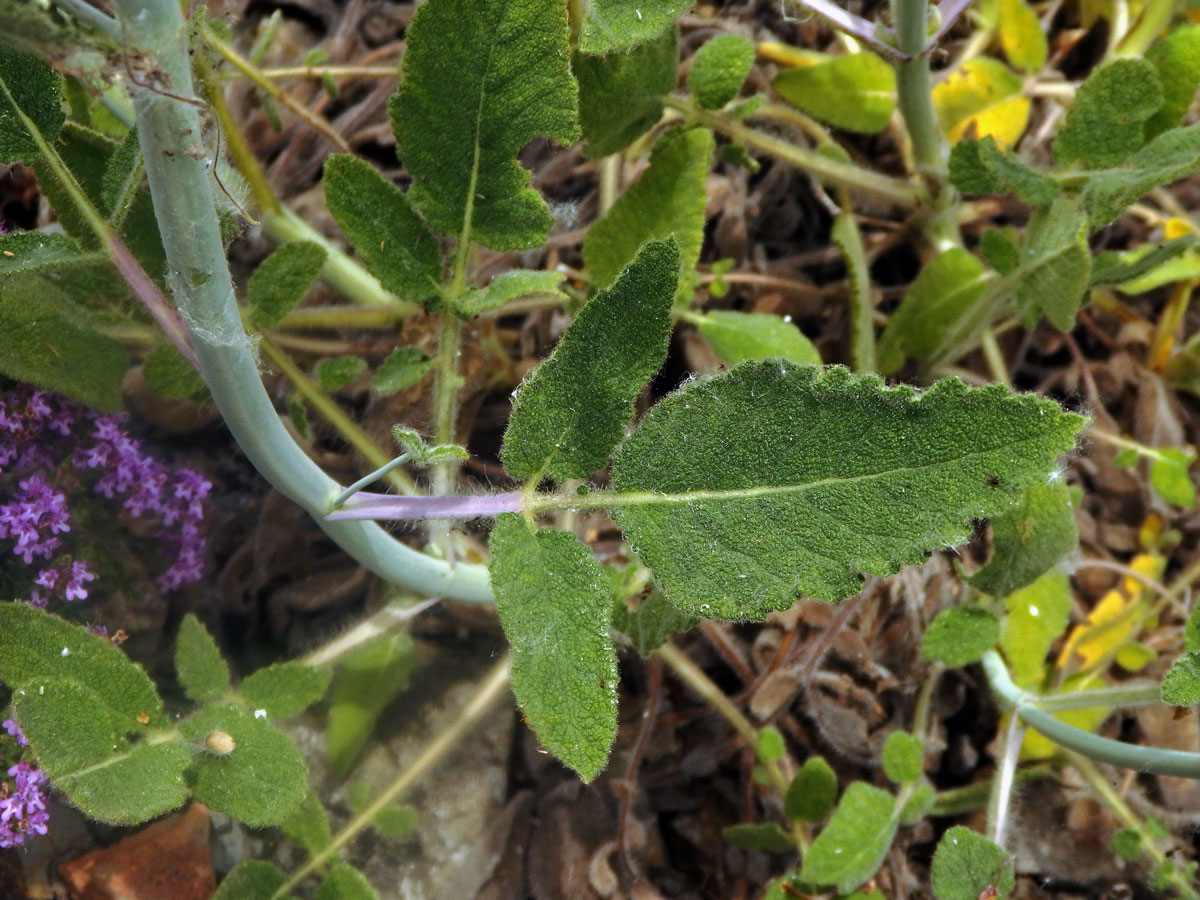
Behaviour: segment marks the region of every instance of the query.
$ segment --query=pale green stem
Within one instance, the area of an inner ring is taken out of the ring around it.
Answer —
[[[599,196],[600,214],[603,215],[610,211],[617,201],[620,191],[620,176],[622,161],[622,154],[616,153],[603,158],[599,164],[600,185],[599,190]]]
[[[1011,388],[1011,382],[1001,349],[997,341],[995,333],[991,328],[986,328],[981,335],[981,347],[989,368],[995,381]]]
[[[987,830],[993,842],[1003,848],[1007,831],[1012,790],[1022,745],[1026,731],[1026,727],[1020,718],[1014,714],[1010,719],[1005,735],[1002,755],[996,773],[993,777],[992,789],[987,810]]]
[[[359,621],[341,634],[297,660],[301,664],[314,667],[332,665],[354,650],[381,636],[396,630],[422,612],[439,602],[435,597],[406,605],[400,601],[392,601],[365,619]]]
[[[409,459],[409,454],[405,453],[381,466],[352,484],[334,498],[330,505],[331,511],[339,508],[353,495],[364,489],[375,481],[387,475],[404,463]]]
[[[284,897],[307,877],[335,858],[341,849],[363,830],[370,827],[377,815],[397,800],[428,772],[444,760],[449,753],[468,733],[508,688],[510,662],[507,656],[492,669],[479,686],[475,694],[450,725],[425,746],[417,758],[346,824],[332,839],[328,845],[316,853],[290,876],[271,896],[271,900]]]
[[[1132,450],[1139,456],[1158,461],[1164,461],[1168,459],[1162,452],[1136,441],[1126,439],[1098,427],[1094,426],[1089,429],[1090,434],[1102,442],[1118,448]]]
[[[362,564],[386,580],[415,592],[480,602],[492,602],[486,567],[475,565],[449,566],[398,542],[373,523],[324,521],[329,502],[342,490],[290,438],[263,387],[252,346],[241,325],[206,168],[187,149],[202,129],[197,107],[133,85],[139,138],[176,300],[191,333],[203,375],[228,427],[248,459],[279,491],[308,511],[328,534]],[[188,47],[188,29],[176,0],[117,0],[116,7],[132,45],[152,59],[172,94],[193,96]]]
[[[1129,58],[1141,58],[1160,33],[1168,26],[1178,5],[1177,0],[1149,0],[1142,7],[1133,26],[1125,32],[1111,52],[1110,56]]]

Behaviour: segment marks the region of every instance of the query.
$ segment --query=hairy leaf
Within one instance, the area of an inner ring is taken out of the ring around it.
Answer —
[[[636,609],[630,609],[624,600],[619,600],[615,603],[611,624],[613,629],[627,637],[641,656],[646,658],[674,634],[689,630],[697,624],[698,619],[677,609],[660,590],[653,590],[639,598]]]
[[[1120,59],[1095,70],[1079,88],[1054,145],[1054,157],[1061,165],[1076,162],[1090,168],[1110,167],[1120,163],[1141,147],[1146,139],[1146,123],[1163,104],[1162,85],[1154,66],[1144,60]]]
[[[664,360],[671,326],[670,309],[678,282],[679,252],[673,241],[648,243],[614,285],[588,301],[553,353],[519,389],[501,451],[502,462],[512,476],[521,480],[543,473],[559,481],[584,477],[604,465],[632,415],[634,399]]]
[[[107,254],[95,252],[85,252],[74,239],[64,234],[35,231],[14,231],[0,234],[0,278],[49,270],[58,271],[69,267],[94,265],[108,260]]]
[[[1020,264],[1020,252],[1011,228],[989,228],[983,234],[980,241],[980,253],[989,265],[1002,275],[1006,275],[1016,270]]]
[[[20,602],[0,602],[0,680],[13,689],[50,678],[69,679],[83,685],[103,686],[102,707],[111,710],[113,719],[121,734],[144,730],[147,725],[160,726],[165,723],[160,700],[153,684],[142,668],[105,639],[67,621]]]
[[[979,606],[955,606],[940,612],[929,626],[923,640],[921,651],[926,658],[939,661],[951,666],[962,666],[978,660],[984,652],[996,645],[1000,631],[1000,621],[987,610]]]
[[[773,853],[786,853],[795,849],[794,841],[781,826],[773,823],[743,823],[723,828],[721,833],[722,839],[743,849]]]
[[[130,210],[144,179],[144,168],[136,129],[132,129],[110,157],[104,171],[101,185],[100,208],[110,221],[119,225]]]
[[[788,69],[779,74],[772,83],[776,91],[789,103],[838,128],[858,133],[875,134],[887,127],[895,107],[896,84],[894,68],[874,53],[860,52],[838,56],[814,65]]]
[[[608,213],[591,227],[583,245],[583,256],[587,270],[596,289],[608,288],[634,259],[645,242],[672,239],[679,245],[681,274],[691,271],[699,257],[705,220],[705,184],[714,146],[713,134],[705,128],[694,128],[665,134],[654,147],[650,168],[621,197]]]
[[[304,849],[314,853],[328,846],[332,839],[331,827],[324,806],[311,788],[300,806],[279,825],[281,829],[289,840]]]
[[[365,745],[384,709],[407,687],[413,664],[414,643],[406,633],[398,632],[380,638],[357,649],[340,663],[332,685],[327,735],[330,769],[339,777],[344,777]]]
[[[1015,505],[992,520],[993,552],[991,560],[968,580],[972,585],[983,592],[1002,597],[1033,582],[1077,547],[1078,539],[1068,486],[1060,480],[1049,483],[1031,485]]]
[[[580,121],[587,156],[601,157],[620,151],[651,129],[662,118],[663,98],[676,87],[678,60],[677,29],[673,22],[659,35],[627,51],[616,51],[603,55],[575,54],[572,67],[579,84]]]
[[[307,772],[303,759],[288,738],[270,726],[263,718],[236,705],[213,703],[179,725],[186,739],[206,747],[193,761],[188,776],[195,798],[211,808],[237,819],[251,827],[263,827],[282,823],[301,805],[308,791]],[[222,732],[233,739],[233,748],[227,752],[215,751],[207,741],[213,732]]]
[[[1009,855],[1001,848],[985,837],[963,826],[954,826],[945,833],[934,855],[931,873],[933,891],[938,900],[977,900],[985,894],[1004,900],[1012,890],[1015,880],[1015,872]]]
[[[326,877],[315,893],[315,900],[378,900],[378,894],[364,876],[352,866],[338,860],[332,864]]]
[[[1200,702],[1200,651],[1188,651],[1175,660],[1162,683],[1162,698],[1165,703],[1175,706],[1190,706]]]
[[[1129,251],[1107,251],[1095,256],[1088,287],[1118,285],[1122,291],[1128,291],[1126,285],[1140,279],[1194,249],[1200,241],[1200,236],[1194,233],[1187,233],[1158,245],[1146,244]]]
[[[390,395],[419,383],[434,365],[434,361],[417,346],[408,346],[395,349],[379,366],[372,380],[372,392],[379,395]]]
[[[1129,205],[1157,186],[1171,183],[1200,168],[1200,124],[1165,131],[1117,166],[1092,173],[1082,193],[1082,200],[1094,228],[1103,226],[1115,218]]]
[[[931,260],[920,272],[891,316],[880,338],[877,353],[879,372],[889,374],[900,368],[909,357],[923,358],[935,352],[955,323],[970,311],[985,289],[989,276],[978,258],[962,248],[952,248]]]
[[[1072,328],[1090,278],[1091,255],[1088,243],[1088,220],[1072,200],[1060,198],[1048,206],[1037,210],[1031,218],[1022,248],[1021,264],[1013,274],[1015,281],[1014,291],[1021,315],[1027,325],[1032,326],[1042,315],[1063,332]]]
[[[520,515],[504,514],[499,517],[490,537],[490,574],[498,612],[513,651],[512,687],[523,712],[544,746],[588,782],[603,769],[616,732],[617,678],[616,656],[607,630],[613,601],[603,573],[590,550],[569,533],[548,529],[532,530]]]
[[[694,320],[700,333],[727,364],[732,365],[747,359],[784,358],[800,364],[821,364],[820,356],[810,340],[790,321],[773,314],[763,313],[749,313],[726,310],[713,310],[697,316]]]
[[[473,315],[499,308],[520,297],[532,294],[547,294],[564,298],[568,296],[559,288],[564,277],[560,272],[516,269],[502,273],[491,280],[485,289],[473,289],[459,304],[459,310],[466,315]]]
[[[23,53],[0,49],[0,163],[33,162],[40,154],[35,140],[22,120],[22,114],[30,120],[46,141],[53,142],[65,120],[60,98],[63,84],[61,76],[36,57]]]
[[[1002,151],[991,135],[980,139],[965,138],[953,147],[949,161],[949,175],[954,185],[964,193],[993,194],[1015,193],[1025,202],[1039,206],[1051,203],[1060,192],[1057,182],[1031,168],[1010,151]]]
[[[230,690],[230,674],[228,666],[215,642],[205,627],[194,614],[189,613],[184,617],[177,636],[174,663],[179,680],[189,698],[198,703],[207,703],[224,697]]]
[[[1165,448],[1157,451],[1157,455],[1150,463],[1148,475],[1151,486],[1160,497],[1168,502],[1186,509],[1192,509],[1196,504],[1196,487],[1188,468],[1196,461],[1197,456],[1195,451],[1173,448]]]
[[[261,328],[273,328],[291,311],[307,292],[320,273],[326,259],[326,250],[314,243],[302,241],[285,244],[265,259],[252,274],[247,285],[247,296],[253,321]]]
[[[221,882],[212,900],[273,900],[278,890],[286,882],[286,876],[275,864],[257,860],[244,860],[235,866]]]
[[[331,673],[327,668],[311,666],[293,661],[289,661],[260,668],[245,679],[240,686],[240,690],[252,707],[264,710],[269,717],[282,718],[298,714],[323,697],[329,685]]]
[[[554,219],[539,194],[528,186],[529,174],[515,159],[520,148],[542,136],[568,144],[578,137],[577,89],[569,69],[566,6],[557,0],[431,0],[419,7],[408,30],[401,85],[389,104],[400,159],[414,180],[408,195],[416,208],[442,233],[472,240],[494,249],[525,249],[543,244]]]
[[[998,29],[1001,45],[1008,60],[1016,67],[1034,74],[1044,66],[1048,55],[1048,42],[1046,34],[1036,13],[1024,0],[998,0]]]
[[[735,619],[758,617],[790,605],[798,593],[834,600],[858,592],[864,572],[884,576],[906,563],[919,561],[929,549],[966,539],[972,519],[1006,510],[1027,484],[1045,477],[1058,455],[1070,449],[1083,420],[1050,402],[999,387],[969,388],[956,380],[941,381],[919,396],[909,387],[886,388],[877,376],[854,376],[842,368],[801,367],[784,361],[746,362],[727,373],[691,384],[660,401],[614,455],[612,513],[674,603],[696,614]]]
[[[623,52],[658,36],[692,5],[691,0],[591,0],[583,23],[580,45],[582,51],[589,54],[605,54],[617,51]]]
[[[924,748],[920,739],[912,734],[901,731],[893,731],[886,739],[882,753],[882,764],[885,774],[891,781],[899,783],[917,781],[922,777],[924,766]]]
[[[755,59],[755,47],[752,41],[739,35],[723,34],[708,41],[695,53],[688,75],[688,85],[700,106],[707,109],[721,109],[738,95]]]
[[[335,154],[326,161],[324,172],[324,187],[329,211],[355,248],[367,269],[378,279],[384,288],[407,300],[425,302],[437,296],[441,279],[441,257],[437,239],[413,210],[407,197],[396,185],[384,178],[367,162],[349,154]]]
[[[1145,138],[1150,139],[1167,130],[1178,126],[1194,100],[1200,81],[1200,25],[1190,23],[1174,27],[1146,53],[1145,59],[1154,66],[1163,89],[1163,103],[1145,123]]]
[[[863,883],[875,873],[891,845],[899,822],[893,795],[863,782],[853,782],[847,789],[829,822],[817,837],[803,860],[800,877],[803,881],[835,887],[840,893],[848,893]]]
[[[1020,138],[1028,122],[1031,104],[1029,99],[1021,95],[1022,79],[999,61],[988,57],[978,57],[968,61],[932,88],[932,100],[938,120],[951,142],[955,143],[968,136],[981,137],[992,136],[1000,147],[1009,147]]]
[[[316,380],[321,389],[329,391],[337,390],[347,385],[366,369],[367,365],[366,361],[360,357],[351,355],[343,356],[322,358],[317,364],[315,371]]]
[[[190,398],[198,402],[208,402],[211,398],[206,384],[193,365],[172,344],[164,343],[156,347],[143,362],[143,374],[147,387],[157,395],[169,399]]]
[[[811,756],[803,764],[790,783],[784,798],[784,812],[790,819],[811,822],[822,822],[834,808],[838,785],[836,775],[825,759],[819,756]]]

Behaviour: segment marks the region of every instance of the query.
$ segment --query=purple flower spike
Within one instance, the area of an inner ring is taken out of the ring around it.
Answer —
[[[23,760],[7,770],[7,775],[15,781],[11,788],[6,784],[0,787],[0,848],[14,847],[24,843],[30,834],[43,835],[47,833],[48,814],[43,787],[47,780],[43,772]]]

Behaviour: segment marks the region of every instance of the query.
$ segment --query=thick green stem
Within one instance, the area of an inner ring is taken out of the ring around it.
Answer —
[[[323,519],[330,501],[342,490],[291,440],[263,387],[252,344],[242,328],[220,232],[207,168],[187,150],[202,130],[197,107],[149,89],[133,86],[139,136],[152,198],[167,257],[170,281],[181,313],[189,328],[203,375],[227,425],[247,457],[275,488],[308,511],[328,534],[362,564],[386,580],[416,592],[484,603],[492,600],[486,568],[476,565],[450,566],[401,544],[376,525],[363,522],[330,522]],[[188,27],[175,0],[117,0],[116,8],[132,46],[153,60],[169,93],[187,98],[193,95],[188,48]]]

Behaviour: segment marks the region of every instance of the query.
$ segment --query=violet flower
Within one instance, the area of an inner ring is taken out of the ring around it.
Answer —
[[[47,833],[48,812],[43,787],[46,783],[46,775],[27,761],[23,760],[7,770],[8,776],[13,779],[13,784],[5,783],[0,784],[0,848],[11,848],[24,843],[30,834],[43,835]]]

